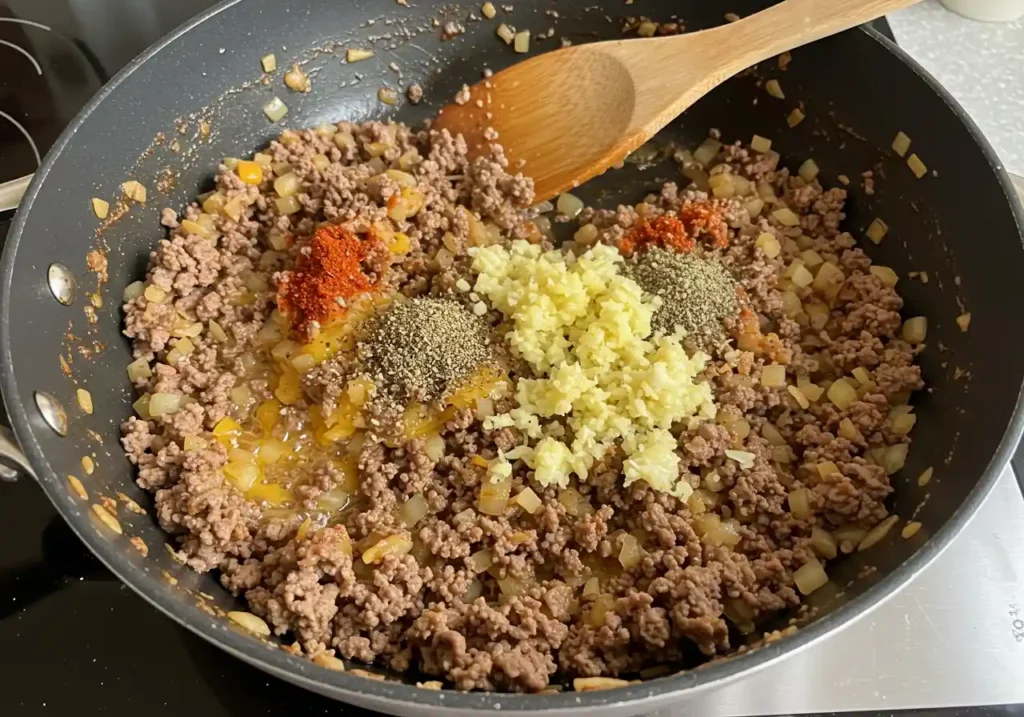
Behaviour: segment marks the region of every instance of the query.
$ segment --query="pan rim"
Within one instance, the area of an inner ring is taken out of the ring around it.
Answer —
[[[701,668],[614,690],[548,695],[424,690],[405,683],[379,682],[318,667],[311,662],[261,644],[208,619],[189,619],[173,596],[145,588],[125,555],[102,536],[66,519],[77,535],[118,579],[175,622],[228,653],[264,671],[312,691],[355,704],[404,713],[417,708],[441,708],[464,715],[481,709],[537,713],[622,708],[634,713],[655,708],[670,699],[687,699],[752,673],[855,623],[887,600],[925,568],[956,538],[993,488],[1024,431],[1024,385],[1022,381],[1013,412],[998,445],[976,485],[953,514],[917,552],[863,594],[783,640]],[[138,56],[98,92],[67,127],[47,155],[28,190],[13,223],[0,262],[0,388],[16,437],[39,476],[38,482],[63,518],[67,512],[62,484],[49,466],[31,427],[29,408],[21,400],[12,363],[10,293],[21,236],[39,190],[60,155],[89,116],[127,77],[190,30],[244,0],[226,0],[178,27]],[[973,120],[954,98],[911,56],[872,28],[860,29],[905,64],[943,100],[960,121],[997,175],[1024,243],[1024,212],[1000,160]]]

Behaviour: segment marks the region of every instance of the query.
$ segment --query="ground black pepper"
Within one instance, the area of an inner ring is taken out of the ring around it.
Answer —
[[[737,313],[738,307],[735,281],[727,269],[716,260],[691,253],[681,253],[656,247],[651,247],[637,255],[627,265],[630,276],[647,292],[659,296],[663,303],[653,316],[652,323],[655,331],[673,332],[678,325],[686,331],[688,340],[697,348],[710,349],[725,337],[722,319]]]
[[[487,325],[460,304],[451,300],[431,298],[419,298],[396,304],[373,322],[366,339],[359,346],[359,358],[385,398],[403,405],[411,401],[430,402],[441,398],[459,383],[471,375],[492,357],[493,351]]]

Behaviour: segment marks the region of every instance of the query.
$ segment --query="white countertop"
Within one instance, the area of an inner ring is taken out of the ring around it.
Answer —
[[[1024,176],[1024,20],[1013,23],[986,23],[969,20],[946,9],[936,0],[928,0],[888,16],[898,43],[940,81],[966,109],[985,134],[1010,172]]]

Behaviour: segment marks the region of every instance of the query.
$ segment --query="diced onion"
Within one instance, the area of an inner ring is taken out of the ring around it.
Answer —
[[[787,117],[787,125],[791,128],[795,127],[801,123],[805,118],[804,112],[798,108],[794,108]]]
[[[144,358],[140,358],[127,365],[127,373],[131,381],[136,382],[140,380],[147,379],[152,376],[152,371],[148,362]]]
[[[485,2],[481,8],[481,12],[484,17],[488,19],[493,19],[496,15],[496,9],[492,2]]]
[[[723,479],[716,470],[711,470],[702,480],[702,485],[708,490],[716,493],[721,491],[726,487]]]
[[[631,569],[640,563],[643,555],[643,550],[640,546],[636,537],[627,533],[622,537],[622,545],[617,559],[624,569]]]
[[[771,444],[775,446],[782,446],[786,445],[785,439],[776,427],[776,426],[766,420],[762,425],[761,430],[761,435]]]
[[[293,195],[285,197],[280,197],[275,200],[275,205],[278,211],[282,215],[289,215],[300,211],[301,205],[297,198]]]
[[[85,389],[80,388],[76,390],[76,398],[79,405],[86,414],[92,414],[94,409],[91,393]]]
[[[137,181],[133,180],[125,181],[121,186],[122,190],[125,197],[132,200],[143,204],[147,198],[147,192],[146,187]]]
[[[476,552],[466,558],[466,563],[469,570],[475,574],[479,574],[488,570],[494,563],[492,550],[485,549]]]
[[[391,106],[398,104],[398,92],[393,88],[383,86],[378,89],[377,94],[378,100],[384,104]]]
[[[176,412],[181,406],[183,398],[181,394],[155,393],[150,397],[149,404],[149,412],[151,416],[156,417],[170,415]]]
[[[791,278],[793,284],[801,288],[804,288],[812,284],[814,280],[814,276],[805,266],[801,265],[796,267]]]
[[[504,23],[501,23],[496,29],[496,34],[507,44],[512,44],[516,34]]]
[[[806,395],[802,391],[799,387],[790,385],[791,386],[787,386],[787,391],[793,398],[801,409],[805,410],[809,408],[810,402]]]
[[[750,148],[755,152],[763,154],[770,151],[772,144],[771,140],[756,134],[755,133],[750,143]]]
[[[901,536],[905,539],[910,539],[920,531],[922,524],[917,521],[912,521],[907,523],[901,532]]]
[[[261,65],[264,72],[269,73],[276,71],[276,57],[273,53],[265,55],[261,59]]]
[[[472,602],[482,595],[483,591],[483,583],[478,580],[473,580],[467,587],[462,597],[463,602],[468,604]]]
[[[800,222],[800,217],[787,207],[783,207],[772,212],[771,215],[774,219],[784,226],[791,227],[799,226]]]
[[[530,30],[525,30],[515,34],[513,43],[514,51],[517,53],[524,54],[529,52],[530,44]]]
[[[841,472],[836,464],[832,461],[821,461],[814,467],[820,477],[824,477],[835,474],[840,474]]]
[[[812,517],[813,511],[810,502],[810,492],[806,489],[802,488],[790,492],[788,496],[788,502],[790,510],[795,518],[802,520]]]
[[[526,592],[526,585],[520,580],[510,577],[497,579],[500,590],[503,596],[510,597],[521,595]]]
[[[882,460],[882,464],[888,475],[892,475],[904,467],[909,448],[907,443],[890,446],[886,449]]]
[[[411,538],[407,535],[392,535],[382,540],[364,552],[361,557],[362,561],[367,565],[382,562],[385,557],[391,555],[404,555],[410,552],[413,546]]]
[[[432,435],[425,440],[425,451],[429,459],[436,462],[444,458],[446,445],[444,438],[438,435]]]
[[[733,547],[741,541],[742,537],[739,532],[739,525],[737,521],[733,520],[722,521],[716,526],[711,529],[703,536],[704,540],[713,545],[721,545]]]
[[[888,227],[884,221],[879,218],[875,218],[868,227],[866,231],[866,235],[874,244],[879,244],[888,231]]]
[[[136,400],[132,405],[133,409],[142,420],[150,420],[152,417],[149,411],[150,395],[151,394],[145,393]]]
[[[872,547],[884,539],[891,529],[900,518],[896,515],[891,515],[883,520],[869,531],[867,533],[857,546],[857,551],[863,551]]]
[[[559,196],[556,205],[557,212],[574,219],[583,209],[584,205],[583,201],[574,195],[568,193],[564,193]]]
[[[759,247],[768,259],[774,259],[781,253],[781,246],[775,236],[767,232],[760,234],[754,244]]]
[[[725,455],[738,463],[741,468],[745,469],[749,469],[753,467],[755,459],[755,454],[745,451],[726,449]]]
[[[908,435],[916,423],[917,417],[915,414],[910,413],[897,416],[892,420],[892,429],[895,434],[900,435]]]
[[[124,289],[123,296],[123,301],[126,303],[130,302],[143,295],[146,289],[146,284],[141,281],[135,281],[130,284]]]
[[[892,149],[901,157],[905,157],[911,145],[911,140],[908,135],[901,131],[899,131],[896,135],[892,143]]]
[[[100,198],[92,198],[91,203],[93,211],[97,218],[104,219],[108,216],[109,210],[109,202]]]
[[[835,538],[827,531],[819,527],[813,526],[811,534],[811,544],[813,549],[818,556],[827,559],[832,559],[836,557],[838,551],[838,547]]]
[[[706,167],[710,164],[712,160],[716,157],[722,146],[722,142],[708,137],[693,153],[693,159],[697,162]]]
[[[765,84],[765,89],[769,95],[780,100],[786,98],[777,79],[770,79]]]
[[[283,118],[288,112],[288,108],[278,97],[274,97],[263,106],[263,111],[270,121],[275,122]]]
[[[407,527],[414,527],[429,511],[428,505],[425,498],[422,494],[418,493],[410,497],[400,508],[400,517]]]
[[[849,418],[845,418],[840,421],[838,432],[840,436],[849,440],[856,440],[860,435],[859,431]]]
[[[819,168],[813,159],[809,159],[802,163],[798,171],[799,176],[806,182],[810,183],[816,178],[819,172]]]
[[[348,505],[350,497],[349,493],[340,487],[337,487],[321,494],[317,498],[317,508],[322,511],[332,513],[339,511]]]
[[[374,51],[365,49],[348,49],[346,52],[346,58],[347,62],[352,63],[368,59],[374,56]]]
[[[918,486],[923,488],[932,481],[932,476],[935,472],[935,468],[928,466],[918,477]]]
[[[515,500],[517,504],[530,514],[535,514],[542,506],[542,501],[532,489],[527,487],[516,495]]]
[[[504,514],[509,500],[512,480],[504,480],[496,483],[489,480],[481,484],[478,505],[478,510],[486,515],[499,516]]]
[[[969,328],[971,320],[971,312],[966,312],[956,317],[956,322],[961,331],[966,332]]]
[[[786,370],[784,365],[778,364],[772,364],[763,367],[761,374],[761,384],[768,388],[779,388],[786,385]]]
[[[303,182],[294,172],[289,172],[276,178],[273,184],[275,192],[281,197],[287,197],[293,195],[299,191]]]
[[[841,410],[845,410],[853,403],[858,400],[856,389],[852,387],[846,379],[840,378],[832,383],[827,392],[827,396],[834,405]]]
[[[806,563],[793,573],[794,582],[802,595],[809,595],[823,586],[828,583],[828,577],[822,565],[817,560],[812,558],[808,563]]]
[[[826,261],[819,269],[812,285],[813,289],[825,297],[827,300],[832,301],[837,297],[846,279],[844,272],[832,262]]]
[[[605,619],[609,612],[613,611],[615,604],[615,598],[607,594],[600,594],[594,601],[589,612],[586,617],[586,621],[590,626],[595,628],[602,627],[605,623]]]
[[[918,179],[922,178],[926,175],[928,171],[927,167],[917,154],[912,154],[907,158],[907,163],[911,170]]]
[[[718,198],[724,199],[733,197],[735,193],[735,187],[727,174],[717,174],[709,177],[708,183],[713,195]]]
[[[922,316],[907,319],[902,326],[901,335],[903,339],[909,343],[921,343],[925,341],[927,334],[927,318]]]
[[[869,268],[869,272],[878,279],[883,285],[891,288],[897,285],[899,278],[895,271],[889,267],[878,265],[873,265]]]
[[[243,385],[233,387],[229,393],[229,397],[234,405],[241,408],[245,408],[252,399],[252,392],[248,385],[242,384]]]

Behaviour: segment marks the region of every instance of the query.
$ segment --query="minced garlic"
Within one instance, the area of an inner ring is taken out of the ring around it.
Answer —
[[[571,473],[585,480],[590,468],[612,445],[621,444],[627,458],[624,468],[627,485],[641,479],[659,490],[682,496],[690,486],[679,480],[676,441],[668,429],[683,419],[695,423],[716,416],[709,384],[695,381],[710,358],[700,352],[689,358],[676,335],[651,337],[651,319],[661,300],[647,297],[634,281],[618,272],[623,259],[615,248],[599,244],[577,258],[517,240],[509,249],[498,245],[473,250],[473,268],[478,274],[474,289],[513,322],[506,337],[514,351],[529,364],[540,378],[519,380],[516,388],[517,408],[486,420],[487,428],[514,426],[535,442],[533,448],[512,451],[528,463],[540,485],[567,487]],[[571,445],[559,440],[565,429],[556,421],[541,422],[561,416],[574,435]],[[491,473],[508,475],[508,468],[495,466]]]

